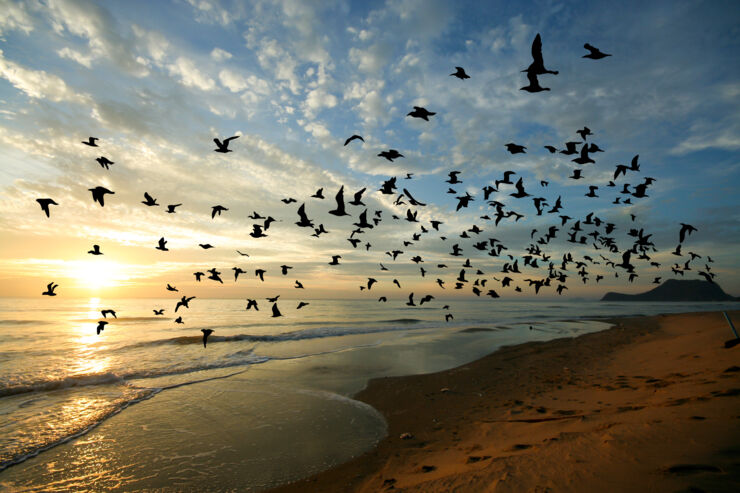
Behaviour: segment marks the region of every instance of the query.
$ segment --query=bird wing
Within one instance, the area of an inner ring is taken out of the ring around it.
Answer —
[[[542,49],[542,43],[540,34],[538,33],[534,39],[532,44],[531,51],[532,57],[535,63],[543,64]]]

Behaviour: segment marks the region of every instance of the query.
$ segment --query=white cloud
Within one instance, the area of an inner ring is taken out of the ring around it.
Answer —
[[[194,9],[196,14],[195,19],[199,22],[211,24],[219,24],[223,26],[229,25],[234,17],[234,15],[222,7],[217,0],[186,0]]]
[[[212,91],[215,87],[215,82],[210,78],[199,71],[193,61],[180,55],[172,64],[167,66],[171,75],[178,76],[181,84],[188,87],[193,87],[205,91]]]
[[[324,108],[331,108],[337,105],[337,98],[333,95],[326,92],[322,89],[316,89],[309,92],[306,98],[304,106],[304,112],[308,118],[314,118],[319,111]]]
[[[22,31],[28,35],[34,28],[33,22],[26,9],[26,5],[21,2],[14,2],[10,0],[0,0],[0,12],[3,12],[0,16],[0,37],[7,31],[18,30]]]
[[[85,55],[79,52],[68,47],[57,50],[57,54],[62,58],[70,59],[88,68],[91,68],[92,60],[92,55]]]
[[[91,104],[92,100],[89,95],[72,90],[60,77],[41,70],[31,70],[4,58],[2,49],[0,52],[0,76],[6,79],[18,89],[22,91],[32,98],[47,99],[55,102],[68,101],[83,104]]]
[[[223,61],[231,59],[233,55],[229,52],[217,47],[212,50],[210,55],[214,60],[219,61]]]

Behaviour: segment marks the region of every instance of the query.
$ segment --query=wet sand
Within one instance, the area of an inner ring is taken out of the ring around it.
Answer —
[[[740,345],[726,350],[723,343],[733,337],[721,312],[614,319],[612,329],[575,338],[507,347],[467,365],[434,374],[376,379],[354,397],[376,407],[388,421],[388,435],[375,449],[340,466],[304,480],[277,488],[273,492],[341,492],[412,491],[434,492],[607,491],[656,491],[679,492],[740,491]],[[740,311],[729,313],[739,326]]]

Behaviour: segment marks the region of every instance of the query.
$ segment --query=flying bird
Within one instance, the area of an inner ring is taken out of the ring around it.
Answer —
[[[167,213],[176,213],[175,208],[180,206],[183,204],[179,203],[177,204],[171,204],[167,205]]]
[[[44,213],[46,214],[47,218],[50,217],[50,213],[49,206],[52,205],[60,205],[53,200],[54,199],[48,198],[38,198],[40,199],[36,199]]]
[[[102,316],[105,318],[107,318],[108,313],[109,314],[113,316],[115,318],[117,318],[116,312],[114,310],[110,309],[105,309],[101,311]]]
[[[274,318],[281,317],[282,315],[278,308],[277,304],[275,303],[273,303],[272,308],[272,317]]]
[[[167,239],[166,241],[163,237],[161,238],[160,238],[158,242],[158,246],[154,248],[163,251],[169,251],[168,247],[167,249],[166,247]]]
[[[448,75],[453,76],[454,76],[462,80],[468,79],[470,78],[462,67],[457,66],[456,68],[456,72]]]
[[[98,145],[96,143],[97,140],[99,140],[99,138],[94,137],[90,137],[89,136],[88,141],[82,141],[80,142],[91,147],[98,147]]]
[[[201,329],[201,331],[203,334],[203,343],[205,349],[207,345],[207,341],[208,337],[215,331],[212,329]]]
[[[228,148],[231,141],[238,138],[240,136],[235,136],[224,139],[223,142],[216,138],[212,139],[217,146],[217,149],[214,149],[215,152],[223,153],[234,152]]]
[[[429,121],[428,117],[436,114],[435,112],[431,112],[423,107],[413,106],[414,110],[406,115],[411,116],[415,118],[419,118],[424,120]]]
[[[53,282],[52,282],[47,285],[47,290],[44,292],[42,292],[42,295],[51,296],[56,296],[55,289],[59,286]]]
[[[355,134],[345,140],[344,145],[345,146],[346,146],[351,142],[354,140],[359,140],[363,142],[365,142],[363,137],[359,135]]]
[[[99,335],[105,328],[105,326],[109,323],[106,321],[99,321],[97,327],[97,335]]]
[[[93,245],[93,249],[87,252],[88,254],[97,255],[103,255],[103,254],[100,250],[100,249],[99,245],[95,244]]]
[[[107,194],[115,194],[115,192],[111,191],[104,187],[98,186],[88,190],[92,192],[92,195],[94,202],[98,202],[101,206],[104,206],[104,196]]]
[[[107,157],[103,156],[99,156],[101,157],[96,158],[96,160],[100,165],[102,168],[109,169],[109,166],[116,163],[110,161]]]
[[[582,56],[582,58],[587,58],[596,60],[611,56],[610,54],[606,54],[602,52],[597,48],[593,46],[588,43],[584,43],[584,48],[590,52],[587,54]]]

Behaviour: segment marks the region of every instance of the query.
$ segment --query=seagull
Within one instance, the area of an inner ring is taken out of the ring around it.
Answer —
[[[145,200],[140,203],[142,203],[148,206],[159,206],[159,205],[153,197],[146,192],[144,194]]]
[[[452,171],[448,173],[449,179],[444,181],[447,183],[451,184],[455,184],[462,183],[462,181],[458,179],[458,175],[462,172],[458,171]]]
[[[294,223],[300,227],[314,227],[313,221],[308,218],[305,212],[305,203],[299,207],[297,212],[301,221]]]
[[[97,335],[99,335],[105,328],[105,326],[109,323],[106,321],[99,321],[97,327]]]
[[[393,162],[393,160],[400,157],[404,157],[404,156],[394,149],[390,149],[387,151],[383,151],[377,155],[380,157],[384,157],[389,161]]]
[[[697,228],[696,228],[691,225],[683,223],[679,223],[681,224],[681,228],[679,234],[680,243],[682,243],[683,242],[688,232],[689,236],[692,232],[697,231]]]
[[[297,200],[291,197],[287,198],[281,199],[281,203],[282,202],[285,204],[296,203],[297,201]]]
[[[280,266],[282,275],[286,275],[288,274],[288,270],[294,268],[291,266],[286,265],[282,265]]]
[[[255,272],[255,276],[260,278],[261,281],[264,282],[264,274],[267,272],[263,269],[256,269]]]
[[[117,318],[116,313],[114,310],[110,309],[105,309],[101,311],[101,313],[105,319],[107,316],[109,314],[113,316],[115,318]]]
[[[207,345],[207,341],[208,337],[215,331],[212,329],[201,329],[201,331],[203,334],[203,341],[204,349]]]
[[[523,71],[537,75],[548,74],[558,75],[558,71],[552,71],[545,68],[542,53],[542,43],[540,34],[538,33],[534,39],[531,48],[531,53],[533,60],[527,69]]]
[[[335,209],[328,212],[335,216],[346,216],[350,215],[346,212],[344,200],[344,186],[342,185],[339,190],[335,197],[337,205]],[[355,195],[355,202],[359,200],[356,193]],[[361,196],[365,189],[360,192],[358,192]]]
[[[230,210],[220,205],[217,205],[212,207],[212,219],[214,219],[217,214],[220,216],[222,211],[226,211]]]
[[[213,140],[217,146],[217,149],[214,149],[215,152],[224,153],[233,152],[232,150],[228,149],[229,143],[240,136],[234,136],[223,140],[223,142],[218,139],[219,138],[214,138]]]
[[[527,148],[524,146],[518,145],[514,143],[509,143],[505,145],[509,153],[513,154],[522,153],[526,153],[525,149]]]
[[[164,309],[154,309],[153,311],[155,315],[163,315],[164,313]]]
[[[300,309],[304,307],[310,305],[308,304],[310,303],[301,301],[298,305],[296,309]]]
[[[280,295],[277,295],[277,296],[270,298],[266,298],[267,301],[273,303],[277,302],[277,301],[280,297]]]
[[[453,76],[454,76],[462,80],[468,79],[470,78],[462,67],[457,66],[456,68],[456,72],[448,75]]]
[[[94,137],[90,137],[89,136],[88,141],[82,141],[80,142],[91,147],[98,147],[98,145],[96,143],[97,140],[99,140],[99,138]]]
[[[312,195],[310,196],[313,198],[322,199],[326,198],[323,195],[323,188],[324,187],[320,188]]]
[[[409,301],[405,304],[408,306],[416,306],[413,299],[414,294],[412,291],[409,296]]]
[[[333,255],[332,257],[332,261],[328,263],[330,264],[328,265],[340,265],[339,260],[341,258],[343,258],[339,255]]]
[[[214,248],[211,244],[205,243],[207,244],[199,244],[199,246],[203,249],[209,249]]]
[[[60,205],[53,200],[54,199],[48,198],[40,198],[35,200],[40,204],[41,208],[46,215],[48,219],[49,216],[50,218],[50,213],[49,206],[52,205]]]
[[[52,282],[47,285],[47,290],[44,292],[42,292],[42,295],[51,296],[56,296],[55,289],[59,286],[53,282]]]
[[[294,288],[299,289],[304,289],[304,288],[303,284],[300,281],[296,280],[295,279],[295,284]]]
[[[363,142],[365,142],[362,136],[355,134],[345,140],[344,145],[345,146],[346,146],[351,142],[354,140],[359,140]]]
[[[588,43],[584,43],[584,48],[590,52],[586,55],[582,56],[582,58],[587,58],[596,60],[611,56],[611,54],[606,54],[602,52],[597,48],[593,46]]]
[[[257,311],[259,311],[258,304],[257,306],[257,301],[253,299],[247,299],[248,305],[247,303],[246,310],[251,310],[249,309],[253,308]]]
[[[278,308],[277,304],[275,303],[273,303],[272,308],[272,317],[274,318],[281,317],[282,315]]]
[[[167,240],[165,240],[162,236],[158,242],[158,246],[154,248],[163,251],[169,251],[168,247],[167,249],[166,246]]]
[[[579,134],[584,141],[586,140],[588,135],[594,135],[588,127],[584,126],[583,129],[578,130],[576,133]]]
[[[109,170],[109,166],[116,163],[110,161],[107,157],[103,156],[99,156],[101,157],[96,158],[96,160],[100,165],[102,167]]]
[[[177,302],[175,310],[176,313],[181,305],[185,308],[189,308],[189,307],[188,303],[192,300],[196,298],[194,297],[195,296],[191,297],[182,296],[181,300]]]
[[[526,193],[523,186],[522,178],[519,178],[515,185],[517,192],[515,193],[511,193],[510,196],[512,196],[516,198],[521,198],[526,197],[531,195],[527,193]]]
[[[234,271],[235,279],[235,283],[238,279],[239,274],[244,274],[247,272],[238,267],[232,267],[232,270]]]
[[[202,273],[204,272],[196,272],[192,274],[195,276],[197,282],[201,282],[201,277],[206,274]]]
[[[177,292],[178,292],[178,290],[177,288],[172,286],[168,283],[166,288],[168,291]]]
[[[589,163],[595,163],[595,161],[588,156],[588,152],[589,152],[588,146],[584,145],[581,149],[579,158],[572,159],[572,162],[574,162],[581,165]]]
[[[414,110],[406,115],[422,119],[426,121],[430,121],[428,117],[436,114],[435,112],[431,112],[423,107],[413,106]]]
[[[181,316],[179,316],[175,319],[175,323],[182,324],[184,324],[183,320]]]
[[[104,187],[99,186],[88,190],[92,192],[92,196],[94,201],[100,203],[101,207],[104,206],[104,198],[105,194],[115,194],[115,192],[111,191]]]
[[[95,244],[93,245],[93,249],[87,252],[88,254],[97,255],[103,255],[103,254],[100,250],[100,249],[99,245]]]
[[[354,198],[353,200],[349,202],[349,204],[357,206],[365,206],[361,199],[363,194],[366,190],[366,188],[363,188],[354,194]]]
[[[248,234],[252,237],[255,238],[267,237],[268,235],[264,234],[262,230],[262,226],[255,224],[253,224],[253,231]]]
[[[180,206],[183,204],[179,203],[177,204],[171,204],[167,205],[167,213],[176,213],[175,208]]]

